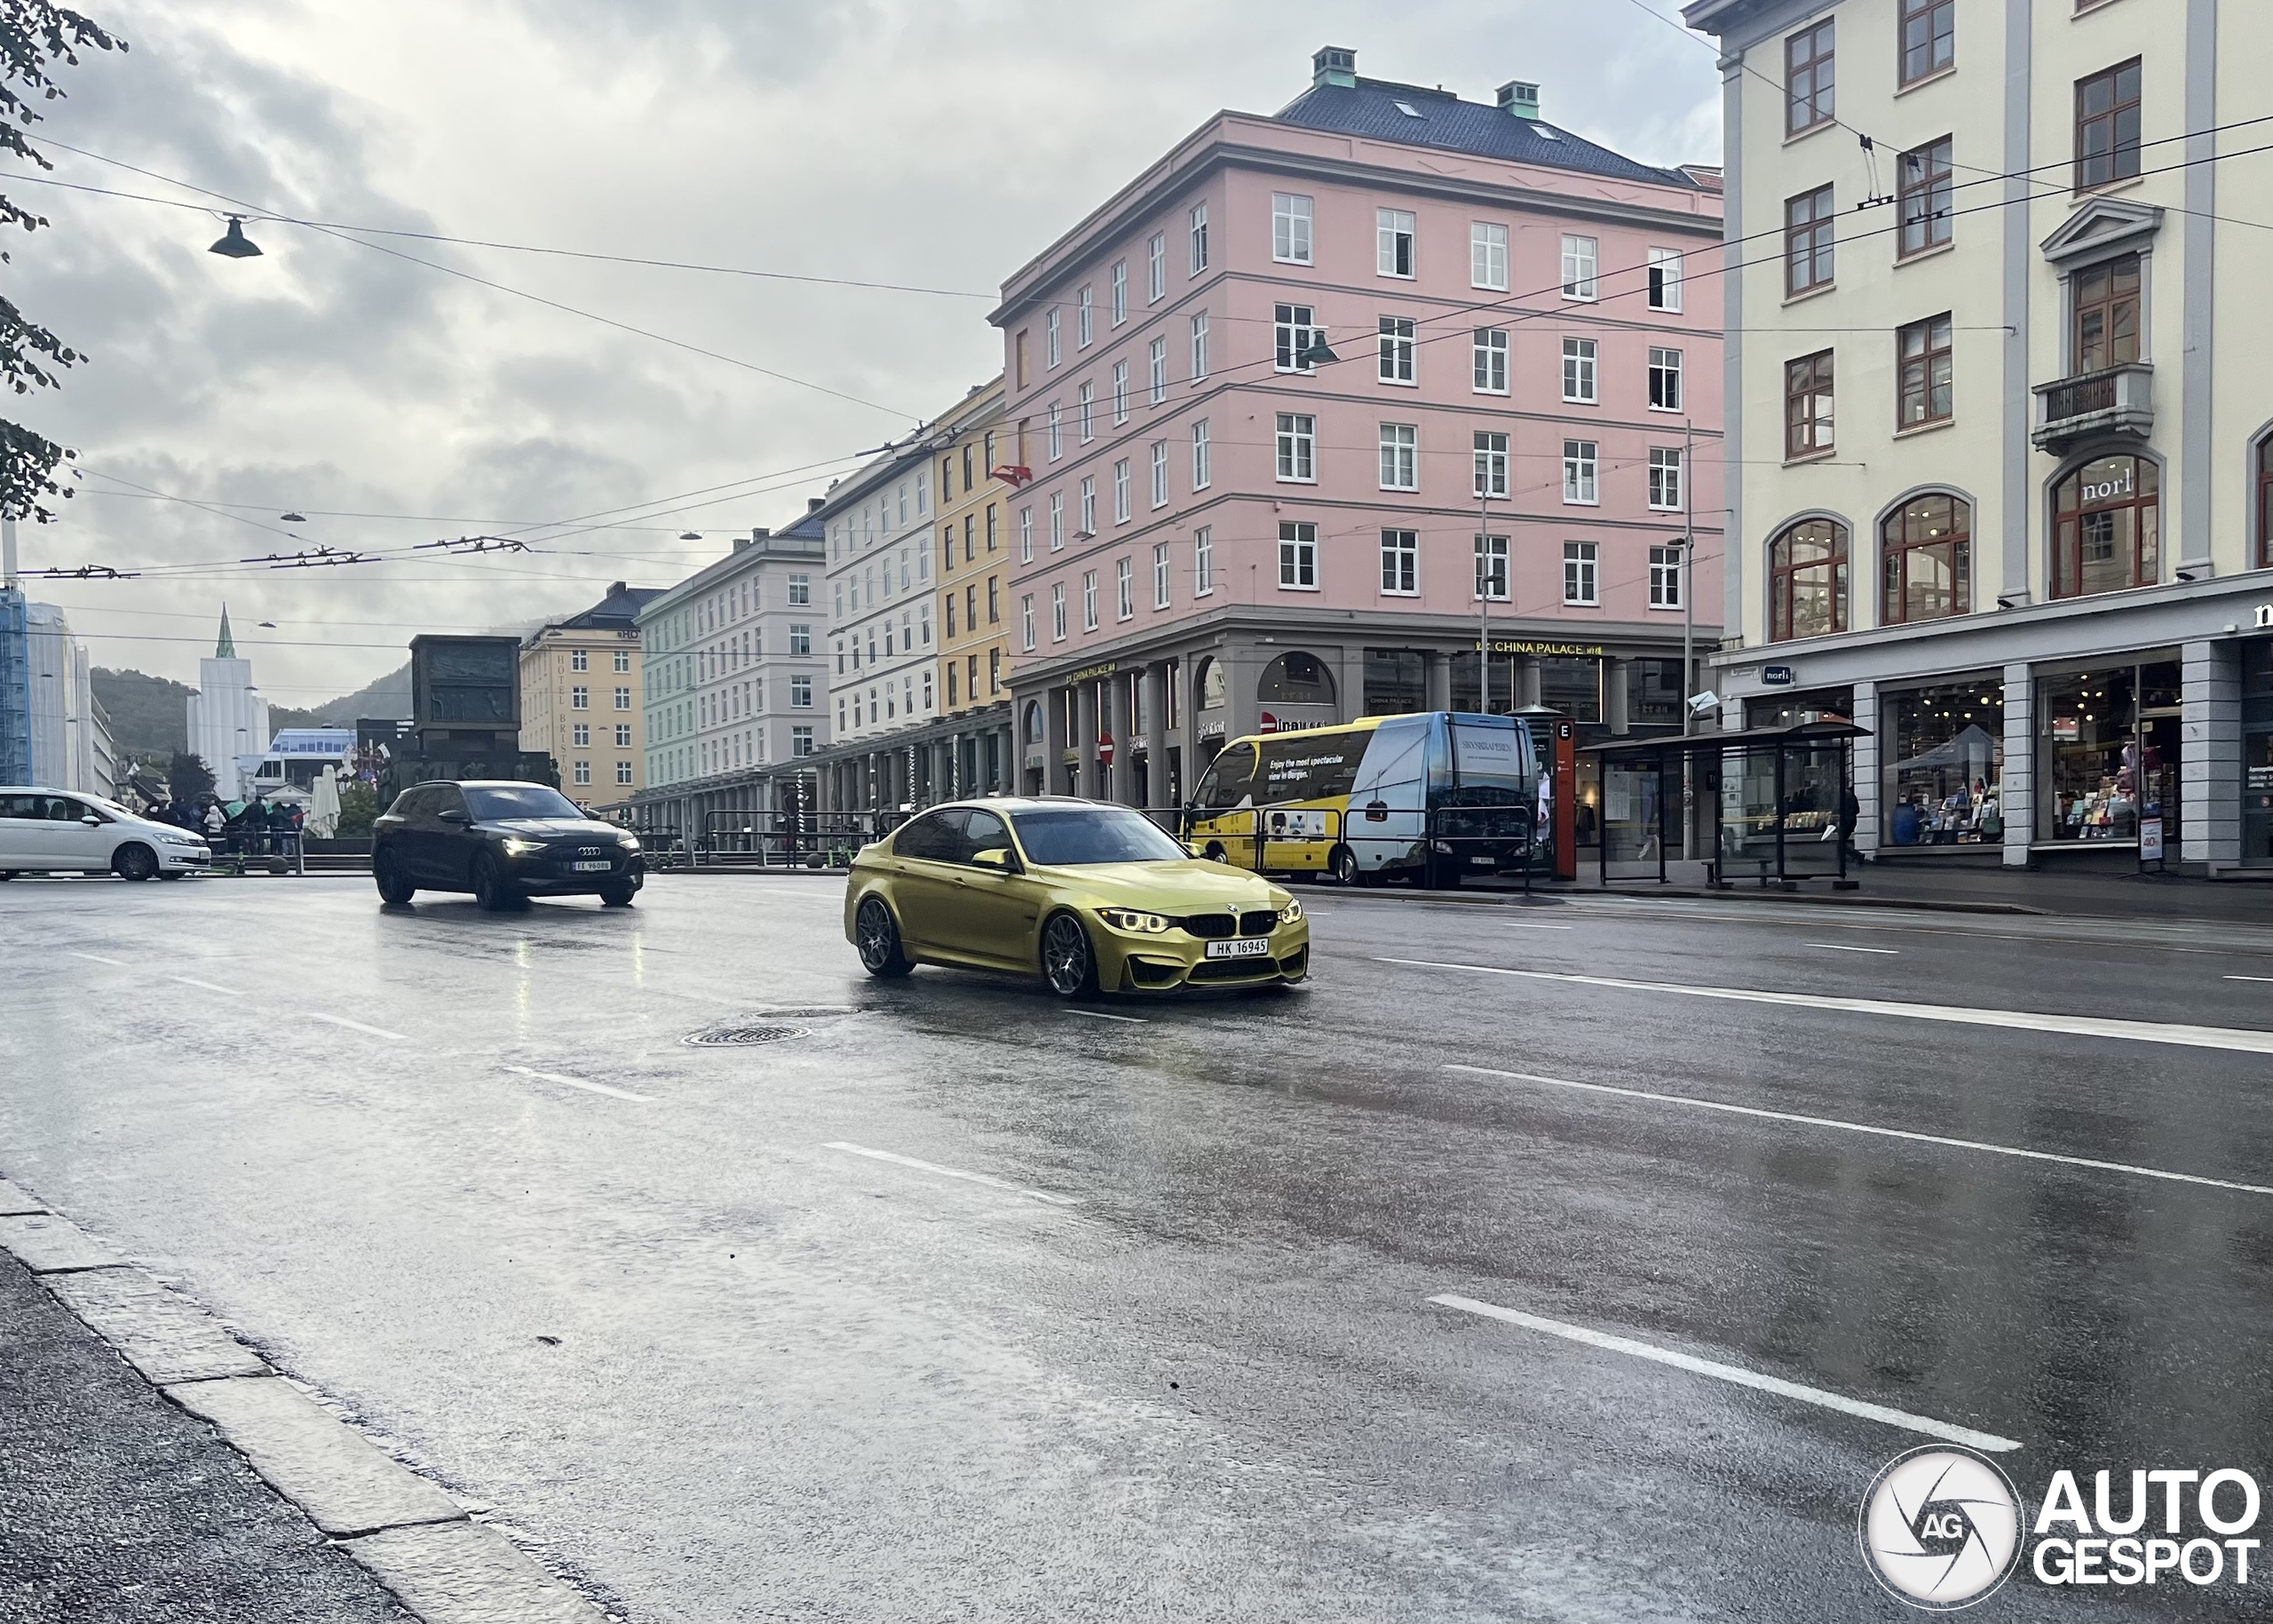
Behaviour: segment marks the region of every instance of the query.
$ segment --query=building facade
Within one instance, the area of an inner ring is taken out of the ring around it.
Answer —
[[[519,656],[522,751],[548,753],[557,764],[564,792],[585,807],[629,801],[645,785],[646,758],[644,663],[638,613],[661,590],[617,582],[590,609],[539,629],[526,639]]]
[[[92,693],[91,660],[87,649],[72,633],[65,611],[53,605],[29,603],[25,611],[31,783],[109,797],[115,796],[122,774],[107,715]],[[265,736],[252,741],[256,751],[266,743]]]
[[[717,814],[777,811],[784,805],[785,781],[808,774],[807,762],[828,744],[824,537],[817,500],[801,519],[781,530],[755,529],[725,557],[645,603],[637,617],[643,654],[641,704],[647,731],[647,788],[635,798],[641,821],[698,838]]]
[[[223,606],[215,655],[200,659],[199,690],[186,701],[188,752],[204,762],[215,778],[215,795],[223,801],[241,799],[251,794],[251,779],[272,736],[267,702],[253,684],[250,661],[237,656],[226,606]]]
[[[1009,519],[1017,487],[996,476],[1002,463],[1002,379],[979,387],[934,425],[932,462],[938,480],[941,721],[946,735],[934,747],[945,757],[933,776],[937,799],[1006,791],[1015,782],[1011,712]]]
[[[1081,791],[1150,805],[1177,802],[1227,737],[1428,707],[1555,706],[1596,733],[1679,725],[1685,607],[1719,598],[1719,311],[1686,274],[1717,261],[1722,205],[1716,172],[1643,166],[1540,118],[1537,86],[1512,83],[1488,107],[1437,90],[1358,78],[1351,52],[1329,48],[1314,58],[1312,87],[1273,118],[1228,113],[1214,117],[1008,281],[993,320],[1004,335],[1008,447],[1032,477],[1009,502],[1010,598],[1020,788]]]
[[[2249,219],[2273,186],[2257,123],[2273,114],[2273,8],[2205,0],[1699,0],[1685,15],[1723,46],[1730,264],[1725,286],[1731,549],[1715,677],[1728,725],[1817,711],[1848,715],[1870,732],[1857,749],[1857,844],[1888,860],[2132,864],[2158,855],[2212,874],[2273,866],[2273,341],[2260,291],[2273,276],[2273,241]]]

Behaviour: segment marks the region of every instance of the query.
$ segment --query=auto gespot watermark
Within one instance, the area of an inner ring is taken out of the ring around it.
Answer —
[[[1904,1603],[1927,1611],[1952,1612],[1983,1601],[2018,1572],[2046,1586],[2250,1586],[2255,1579],[2261,1496],[2258,1479],[2242,1469],[2138,1468],[2126,1471],[2057,1470],[2049,1475],[2032,1521],[2011,1480],[1991,1458],[1960,1445],[1932,1445],[1906,1452],[1883,1467],[1864,1497],[1857,1534],[1865,1561],[1881,1584]]]

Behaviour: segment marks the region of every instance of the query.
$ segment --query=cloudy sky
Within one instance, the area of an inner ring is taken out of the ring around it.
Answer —
[[[1445,86],[1477,100],[1515,76],[1540,80],[1547,117],[1648,162],[1719,161],[1715,53],[1628,0],[749,0],[74,1],[132,42],[129,55],[91,55],[37,130],[61,181],[196,204],[193,209],[9,182],[56,227],[13,244],[6,293],[91,356],[59,392],[17,404],[34,427],[79,449],[86,473],[60,524],[20,530],[26,566],[160,566],[162,577],[39,585],[89,638],[96,661],[192,680],[224,598],[259,683],[279,703],[313,705],[392,668],[416,630],[478,630],[581,609],[615,579],[668,585],[722,551],[731,532],[786,522],[859,453],[934,415],[1001,368],[987,297],[1010,273],[1216,109],[1271,112],[1304,89],[1319,44],[1355,47],[1361,75]],[[262,258],[231,261],[203,251],[222,228],[215,194],[306,220],[926,289],[912,292],[645,267],[255,222]],[[438,537],[512,530],[545,552],[275,573],[234,561],[323,544],[398,552]]]

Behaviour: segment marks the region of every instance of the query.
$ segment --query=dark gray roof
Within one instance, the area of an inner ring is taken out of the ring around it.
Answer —
[[[570,630],[629,630],[634,628],[639,609],[666,589],[635,588],[620,582],[612,583],[607,596],[588,610],[552,624]]]
[[[1447,91],[1359,77],[1352,88],[1322,83],[1305,91],[1276,115],[1279,121],[1304,127],[1560,168],[1611,178],[1695,190],[1698,184],[1682,170],[1642,164],[1545,122],[1522,118],[1496,107],[1465,101]]]

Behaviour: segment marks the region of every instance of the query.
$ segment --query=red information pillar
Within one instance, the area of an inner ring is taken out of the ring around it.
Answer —
[[[1553,847],[1557,877],[1569,882],[1577,879],[1575,739],[1574,723],[1560,717],[1553,723],[1552,809]]]

